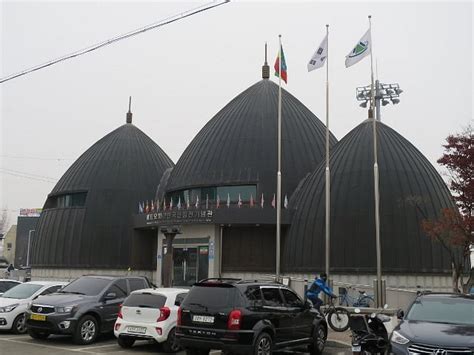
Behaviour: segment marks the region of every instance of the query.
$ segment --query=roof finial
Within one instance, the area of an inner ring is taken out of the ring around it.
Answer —
[[[262,67],[262,78],[265,79],[269,79],[270,75],[270,69],[267,62],[267,44],[265,41],[265,61],[263,66]]]
[[[126,119],[126,123],[130,124],[132,123],[132,119],[131,104],[131,95],[129,98],[129,111],[127,112]]]

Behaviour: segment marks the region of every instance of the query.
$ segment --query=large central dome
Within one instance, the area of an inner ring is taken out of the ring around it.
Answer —
[[[258,197],[264,193],[267,199],[276,192],[277,148],[277,125],[278,85],[269,80],[263,79],[237,96],[211,119],[192,141],[180,158],[170,177],[167,188],[168,192],[197,187],[231,185],[256,185]],[[302,178],[315,169],[324,156],[325,127],[319,119],[297,99],[286,91],[282,89],[282,194],[290,196]],[[331,145],[336,143],[336,139],[331,134],[330,139]]]

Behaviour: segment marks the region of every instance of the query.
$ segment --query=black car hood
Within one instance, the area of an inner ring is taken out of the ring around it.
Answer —
[[[90,296],[73,294],[63,293],[55,293],[53,294],[41,296],[34,300],[32,304],[48,305],[55,306],[71,306],[89,302],[99,296]]]
[[[395,330],[398,330],[412,342],[423,344],[450,347],[466,347],[470,348],[474,347],[474,325],[460,325],[445,323],[438,323],[404,320]]]

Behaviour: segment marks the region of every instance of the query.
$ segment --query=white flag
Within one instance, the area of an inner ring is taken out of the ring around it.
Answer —
[[[365,57],[370,54],[371,50],[371,34],[369,29],[360,40],[357,44],[346,57],[345,64],[346,68],[351,66],[357,63]]]
[[[309,62],[307,66],[309,72],[316,69],[320,68],[324,65],[327,58],[328,50],[328,36],[327,34],[313,55]]]

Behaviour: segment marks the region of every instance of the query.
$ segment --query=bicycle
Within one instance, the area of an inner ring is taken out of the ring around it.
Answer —
[[[338,332],[342,332],[346,331],[349,327],[349,311],[342,307],[336,307],[334,304],[334,299],[331,297],[330,302],[327,306],[322,308],[322,313],[327,319],[328,324],[334,331]]]
[[[342,286],[339,290],[339,305],[349,307],[347,306],[358,307],[364,307],[373,308],[375,305],[375,301],[373,296],[366,293],[366,291],[362,291],[358,290],[359,294],[357,298],[349,295],[349,293],[347,289]]]

